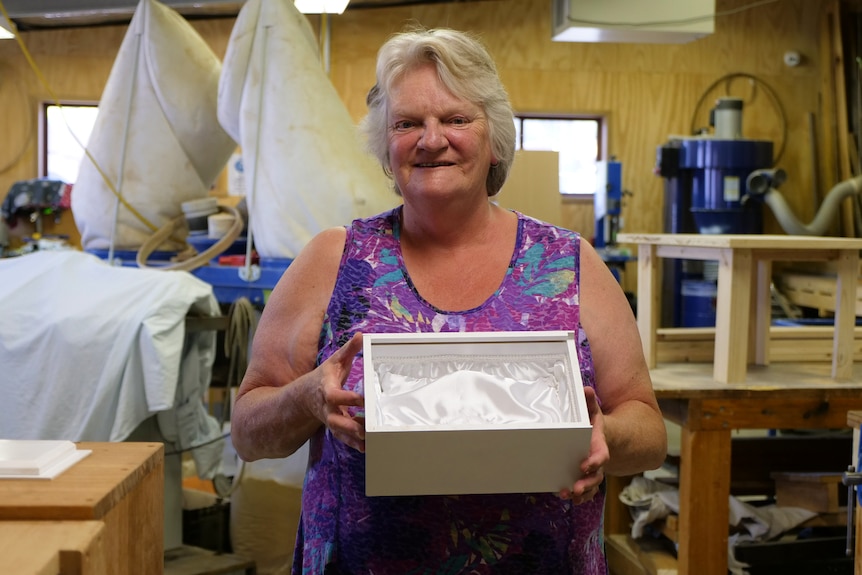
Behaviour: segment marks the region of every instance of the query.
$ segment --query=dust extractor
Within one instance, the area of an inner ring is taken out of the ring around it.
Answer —
[[[657,149],[656,173],[664,178],[664,233],[738,234],[755,234],[763,232],[763,205],[769,208],[784,231],[791,235],[825,235],[838,215],[843,199],[862,193],[862,177],[856,177],[839,183],[829,191],[812,221],[807,224],[800,222],[778,189],[786,179],[786,172],[774,167],[773,142],[743,138],[742,121],[743,101],[737,98],[719,98],[710,114],[714,134],[671,138]],[[663,284],[670,287],[664,293],[662,325],[666,327],[701,327],[715,325],[716,263],[685,260],[664,261]]]

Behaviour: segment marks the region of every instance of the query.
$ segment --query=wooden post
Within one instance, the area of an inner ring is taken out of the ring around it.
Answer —
[[[679,549],[679,575],[726,575],[728,562],[729,504],[730,486],[731,429],[707,430],[690,430],[684,427],[681,432],[680,475]],[[699,456],[705,453],[711,454],[708,458]]]
[[[857,250],[840,250],[837,263],[836,294],[834,327],[835,331],[832,370],[832,378],[839,381],[848,381],[852,376],[855,321],[856,294],[858,282],[857,277],[859,265],[859,254]]]
[[[631,482],[632,476],[618,477],[620,476],[606,476],[606,485],[604,523],[604,529],[606,537],[613,534],[629,534],[631,531],[632,518],[627,506],[620,501],[619,496],[623,489]]]
[[[771,306],[771,288],[772,264],[770,260],[759,259],[756,265],[756,276],[754,289],[755,296],[752,303],[754,321],[751,323],[748,361],[757,365],[765,366],[769,364],[770,346],[770,332],[772,311]]]
[[[725,383],[741,383],[745,381],[747,368],[750,309],[752,277],[752,255],[750,249],[728,249],[721,250],[719,263],[716,320],[716,338],[714,376],[716,380]]]
[[[659,323],[660,300],[661,294],[659,287],[659,273],[660,265],[657,254],[657,246],[649,244],[639,244],[638,249],[638,278],[637,323],[648,368],[654,368],[657,364],[657,330]]]
[[[825,154],[834,153],[837,163],[833,165],[833,172],[826,181],[830,187],[853,176],[850,163],[849,122],[847,113],[846,90],[840,14],[841,9],[839,0],[834,0],[825,4],[821,29],[821,47],[824,58],[823,66],[824,74],[822,85],[824,127],[827,131],[824,149]],[[853,199],[849,197],[842,201],[841,220],[841,232],[846,237],[855,237],[853,213]]]

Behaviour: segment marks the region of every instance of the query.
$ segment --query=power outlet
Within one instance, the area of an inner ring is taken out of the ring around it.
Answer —
[[[783,60],[786,66],[791,67],[795,67],[801,64],[802,58],[801,54],[795,51],[789,51],[784,54]]]

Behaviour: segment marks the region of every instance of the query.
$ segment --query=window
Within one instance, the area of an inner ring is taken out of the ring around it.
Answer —
[[[65,104],[61,102],[61,106],[49,103],[44,103],[41,118],[41,143],[40,172],[41,176],[71,184],[77,180],[80,163],[85,154],[82,145],[86,146],[95,123],[98,112],[98,104],[80,103]]]
[[[567,196],[592,195],[595,191],[597,183],[597,162],[603,159],[602,143],[603,119],[599,116],[547,116],[516,114],[515,118],[516,136],[516,150],[554,151],[559,152],[560,179],[560,193]]]
[[[597,162],[603,159],[603,118],[599,116],[547,116],[531,114],[515,114],[516,150],[555,151],[559,153],[560,174],[559,179],[560,193],[567,196],[593,195],[597,184]],[[79,166],[84,154],[81,144],[86,145],[96,120],[99,106],[95,103],[71,103],[62,103],[62,108],[52,103],[45,103],[43,107],[41,132],[42,136],[40,174],[45,177],[71,183],[76,182]]]

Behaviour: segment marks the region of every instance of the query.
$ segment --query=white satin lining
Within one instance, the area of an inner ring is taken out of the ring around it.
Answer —
[[[556,355],[502,356],[437,356],[378,358],[375,363],[378,385],[377,416],[381,426],[504,424],[521,423],[564,423],[577,421],[567,356]]]

